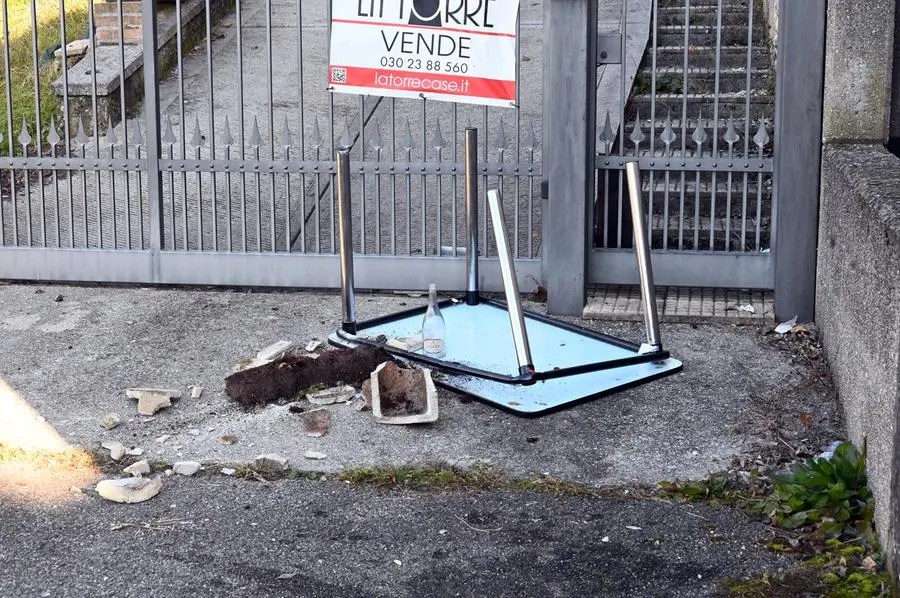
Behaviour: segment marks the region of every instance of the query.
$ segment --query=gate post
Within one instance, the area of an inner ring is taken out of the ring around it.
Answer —
[[[779,0],[778,11],[779,28],[777,58],[775,138],[775,217],[773,225],[775,316],[779,322],[797,316],[800,322],[813,321],[815,309],[819,200],[822,139],[826,1],[820,0]]]
[[[162,173],[159,166],[161,155],[161,132],[159,110],[159,66],[157,54],[157,0],[142,0],[144,104],[146,140],[147,198],[149,214],[149,247],[152,264],[151,275],[153,282],[161,282],[160,261],[160,253],[163,248]],[[127,118],[123,113],[122,118]]]
[[[544,164],[548,186],[548,211],[543,241],[547,291],[548,295],[547,312],[554,315],[583,315],[587,264],[590,237],[588,213],[595,186],[596,72],[597,0],[545,0],[544,39],[544,77],[545,91],[544,118]]]

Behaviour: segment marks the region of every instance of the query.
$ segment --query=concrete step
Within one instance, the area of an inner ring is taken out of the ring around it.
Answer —
[[[668,9],[676,10],[679,9],[684,10],[687,0],[659,0],[658,5],[661,11]],[[705,8],[715,9],[719,4],[721,0],[690,0],[690,5],[692,9]],[[726,10],[737,10],[742,8],[747,11],[748,4],[748,0],[724,0],[723,5]]]
[[[718,7],[714,6],[703,6],[697,7],[692,4],[689,12],[686,16],[684,7],[661,7],[657,19],[658,25],[683,25],[687,21],[692,25],[717,26],[720,17]],[[724,25],[747,26],[749,22],[749,9],[745,7],[723,7],[721,14],[721,23]]]
[[[686,105],[688,115],[701,114],[712,115],[718,105],[719,115],[745,115],[749,103],[751,119],[767,118],[772,119],[775,111],[774,96],[766,92],[755,92],[749,95],[745,91],[730,93],[722,93],[717,98],[711,93],[688,93]],[[658,118],[671,110],[673,114],[681,114],[683,107],[683,96],[679,94],[659,94],[655,97],[656,111]],[[643,114],[650,114],[651,104],[655,98],[648,93],[638,93],[631,96],[630,110],[639,111]]]
[[[691,46],[687,53],[690,68],[715,68],[718,55],[719,68],[728,69],[747,68],[748,50],[746,46],[728,47],[722,47],[717,50],[716,45],[710,46]],[[685,51],[681,44],[674,46],[657,46],[656,67],[683,67]],[[767,48],[763,46],[757,46],[750,49],[751,68],[766,69],[771,69],[771,61],[770,54]],[[652,57],[649,53],[642,66],[648,69],[652,67]]]
[[[720,31],[716,26],[692,25],[687,28],[687,46],[715,46],[720,43],[724,47],[747,47],[748,40],[752,39],[754,45],[758,45],[759,41],[766,40],[766,33],[762,25],[755,24],[753,29],[749,31],[747,25],[723,25]],[[657,44],[665,46],[685,46],[685,29],[684,25],[660,25],[657,30]]]
[[[680,287],[657,287],[656,294],[658,313],[661,321],[667,323],[723,323],[741,325],[774,325],[774,296],[772,292]],[[583,318],[614,321],[644,322],[644,316],[640,287],[633,286],[595,285],[589,288],[587,302],[583,312]],[[739,310],[738,306],[753,305],[753,312]]]
[[[700,67],[689,67],[686,76],[683,66],[658,66],[655,72],[649,69],[638,73],[633,88],[634,93],[650,93],[655,88],[657,94],[680,94],[686,89],[692,93],[713,93],[718,86],[719,93],[732,93],[748,90],[748,74],[745,67],[735,68],[720,68],[717,72],[714,68]],[[750,73],[749,90],[758,91],[774,90],[773,74],[767,69],[751,69]]]

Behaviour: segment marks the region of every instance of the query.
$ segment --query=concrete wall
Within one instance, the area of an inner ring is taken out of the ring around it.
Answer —
[[[869,449],[868,472],[876,503],[876,525],[886,554],[896,573],[900,573],[900,537],[894,528],[900,521],[900,459],[900,427],[897,423],[900,382],[900,161],[879,145],[840,145],[825,147],[823,155],[817,284],[816,319],[842,404],[851,440],[859,446],[867,439]]]
[[[828,0],[827,16],[824,115],[823,137],[826,142],[860,142],[883,143],[887,140],[891,100],[895,13],[895,0]]]
[[[890,137],[895,138],[900,138],[900,8],[896,8],[895,13],[894,38],[894,55],[893,74],[892,97],[892,111],[890,125]]]
[[[763,8],[763,13],[765,17],[769,34],[769,39],[773,45],[773,46],[777,51],[778,28],[778,0],[761,0]],[[773,59],[775,59],[777,55],[773,54]]]

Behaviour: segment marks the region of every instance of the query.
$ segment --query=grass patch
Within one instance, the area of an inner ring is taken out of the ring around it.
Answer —
[[[89,451],[75,448],[63,451],[31,450],[0,443],[0,463],[14,463],[25,464],[42,469],[63,469],[68,470],[85,469],[94,469],[98,464],[97,455]]]
[[[590,496],[595,497],[608,496],[613,497],[626,496],[637,498],[643,494],[636,489],[607,488],[601,489],[544,476],[530,479],[517,479],[509,478],[497,471],[487,467],[475,467],[466,469],[451,467],[436,466],[432,467],[365,468],[348,470],[338,474],[337,479],[355,485],[368,485],[384,488],[417,491],[513,491],[543,493],[561,496]]]
[[[890,598],[895,596],[891,575],[883,570],[882,565],[862,546],[833,539],[824,544],[823,552],[796,567],[773,574],[766,574],[758,579],[746,581],[729,580],[726,585],[731,596],[742,598],[799,598],[809,596],[822,596],[828,598]]]
[[[17,141],[23,116],[28,124],[30,136],[34,139],[38,138],[35,122],[35,86],[33,40],[33,32],[31,22],[31,0],[7,0],[7,25],[9,29],[10,91],[12,103],[13,145],[21,149]],[[39,113],[42,127],[41,142],[45,141],[51,115],[56,115],[59,103],[50,85],[62,74],[61,62],[53,56],[53,51],[60,46],[60,20],[58,0],[34,0],[36,7],[37,35],[38,87],[40,94]],[[67,43],[86,36],[88,22],[88,0],[67,0],[65,21]],[[9,139],[6,98],[6,90],[5,40],[0,39],[0,49],[4,55],[0,59],[0,130],[4,133],[0,149],[4,154],[9,151]],[[0,21],[5,17],[0,13]]]
[[[717,475],[701,481],[664,483],[659,486],[663,494],[683,500],[725,504],[744,509],[753,515],[765,517],[777,532],[777,539],[766,546],[775,553],[803,553],[805,560],[796,566],[751,580],[725,580],[729,595],[744,598],[784,598],[814,596],[830,598],[887,598],[895,595],[892,578],[885,570],[872,524],[873,504],[865,469],[866,449],[859,451],[850,443],[841,443],[829,459],[815,459],[794,465],[789,472],[766,479],[752,471],[749,477]]]

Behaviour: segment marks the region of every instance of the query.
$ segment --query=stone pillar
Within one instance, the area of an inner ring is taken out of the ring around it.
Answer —
[[[827,11],[827,43],[825,67],[824,127],[823,134],[824,142],[886,143],[890,116],[894,44],[895,0],[829,0]]]

